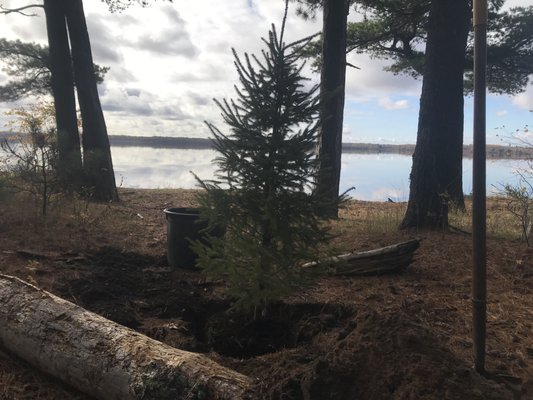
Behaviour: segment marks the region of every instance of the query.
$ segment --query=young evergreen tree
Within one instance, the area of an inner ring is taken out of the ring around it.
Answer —
[[[306,79],[300,75],[304,64],[300,62],[302,48],[308,43],[307,38],[287,45],[283,41],[285,17],[280,34],[272,27],[261,58],[246,53],[243,60],[233,51],[241,87],[236,88],[237,100],[215,101],[220,108],[225,122],[229,125],[230,133],[225,134],[211,123],[207,123],[214,137],[215,147],[219,154],[215,161],[218,167],[215,181],[198,181],[205,190],[200,196],[203,212],[212,227],[225,226],[225,238],[208,236],[207,243],[196,242],[195,249],[199,253],[198,265],[210,276],[225,279],[228,287],[227,294],[233,300],[235,309],[260,311],[264,314],[269,305],[296,289],[310,277],[300,266],[302,261],[319,260],[331,236],[324,217],[339,205],[340,197],[332,201],[314,190],[318,171],[318,160],[315,153],[319,129],[318,116],[319,110],[318,85],[307,91],[304,86]]]

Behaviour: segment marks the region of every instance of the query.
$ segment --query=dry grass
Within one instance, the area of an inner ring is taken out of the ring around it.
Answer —
[[[501,197],[492,197],[487,199],[487,203],[486,207],[487,211],[486,229],[488,238],[512,240],[522,240],[522,231],[520,223],[507,209],[508,199]],[[472,232],[472,200],[469,196],[465,201],[466,210],[464,212],[456,209],[450,211],[450,215],[449,220],[451,225],[464,231],[468,232]]]
[[[335,229],[339,231],[341,235],[359,235],[389,233],[397,231],[405,213],[407,203],[387,203],[352,200],[340,211],[340,220],[334,223]],[[519,221],[507,209],[508,199],[500,197],[492,197],[487,199],[487,238],[522,241],[522,229]],[[449,221],[451,228],[468,233],[472,233],[472,202],[469,196],[465,201],[466,210],[451,209],[449,213]]]
[[[345,232],[350,232],[356,234],[390,232],[397,229],[404,215],[406,203],[382,203],[352,200],[340,211],[340,223],[345,225]]]
[[[95,227],[104,232],[129,231],[136,228],[135,223],[144,218],[143,213],[160,213],[164,207],[176,206],[173,199],[178,191],[170,189],[147,190],[139,189],[133,190],[121,189],[121,196],[126,200],[135,192],[135,199],[133,204],[120,203],[116,204],[94,203],[77,196],[56,196],[51,202],[48,217],[43,217],[40,213],[40,203],[27,194],[16,193],[0,188],[0,201],[4,210],[2,216],[7,224],[16,223],[38,231],[44,227],[58,226],[64,225],[69,226],[76,225],[82,230],[90,230]],[[340,212],[340,219],[334,223],[335,229],[342,235],[346,234],[350,235],[390,233],[396,231],[405,213],[406,203],[387,203],[350,200]],[[499,239],[521,240],[522,234],[520,223],[506,208],[508,200],[501,197],[492,197],[487,200],[487,237]],[[469,233],[472,229],[472,206],[471,197],[466,197],[466,212],[451,208],[449,216],[450,226]],[[196,204],[195,198],[197,191],[190,190],[180,193],[180,206],[192,206]],[[154,192],[164,201],[152,208],[144,200],[152,199]]]

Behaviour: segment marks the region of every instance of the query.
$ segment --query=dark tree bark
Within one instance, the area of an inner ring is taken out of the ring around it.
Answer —
[[[463,104],[463,78],[467,37],[470,25],[471,13],[468,0],[432,0],[430,11],[426,49],[426,60],[420,106],[417,139],[410,178],[410,194],[406,214],[400,228],[418,227],[423,228],[446,228],[448,224],[448,206],[450,202],[461,208],[465,207],[462,186]]]
[[[58,146],[58,172],[60,180],[69,187],[77,188],[81,184],[83,171],[78,127],[77,122],[73,72],[67,30],[65,15],[61,0],[44,0],[44,6],[48,38],[52,91],[54,99]]]
[[[346,56],[346,34],[349,0],[325,0],[323,4],[323,36],[321,82],[321,118],[322,130],[319,150],[320,172],[317,184],[317,192],[326,196],[334,203],[339,194],[339,187],[341,167],[342,139],[343,116],[345,93]],[[331,214],[337,215],[338,210],[334,209]]]
[[[74,73],[83,126],[83,133],[82,140],[84,159],[84,166],[87,184],[93,191],[93,195],[96,200],[107,201],[117,201],[118,197],[112,162],[109,139],[97,88],[97,81],[94,71],[92,54],[82,0],[64,0],[68,30],[70,36]]]

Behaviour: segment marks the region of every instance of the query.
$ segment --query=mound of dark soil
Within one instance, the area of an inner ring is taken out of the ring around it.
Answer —
[[[487,379],[474,372],[471,367],[455,357],[432,333],[405,312],[380,315],[374,312],[366,312],[356,317],[341,331],[327,333],[317,336],[309,348],[300,348],[266,356],[241,367],[241,371],[254,375],[260,381],[261,397],[268,399],[314,399],[318,400],[357,399],[458,399],[490,400],[513,399],[513,393],[503,385]]]

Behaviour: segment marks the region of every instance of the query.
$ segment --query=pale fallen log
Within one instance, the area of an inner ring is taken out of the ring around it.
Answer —
[[[335,275],[380,275],[390,273],[398,272],[406,268],[413,260],[414,253],[421,243],[416,239],[372,250],[359,252],[355,252],[344,254],[330,258],[328,262],[333,268],[332,273]],[[312,268],[318,264],[315,262],[310,262],[303,265],[304,268]]]
[[[120,400],[137,399],[152,400],[179,399],[254,399],[252,381],[245,376],[221,366],[203,355],[180,350],[169,346],[117,324],[12,276],[0,275],[0,345],[37,368],[98,399],[115,399]]]

